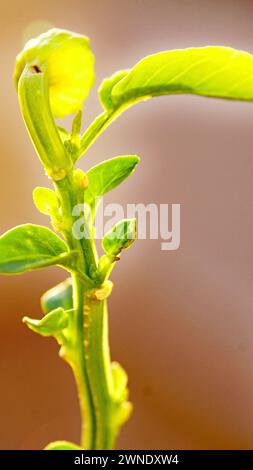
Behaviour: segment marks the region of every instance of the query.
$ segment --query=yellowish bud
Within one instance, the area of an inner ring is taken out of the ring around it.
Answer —
[[[17,88],[19,79],[24,69],[27,64],[34,67],[39,71],[44,72],[47,76],[49,87],[49,97],[51,110],[53,115],[60,118],[73,113],[77,113],[81,109],[86,98],[95,80],[94,67],[94,57],[89,46],[89,39],[85,36],[59,29],[52,29],[47,32],[28,42],[21,53],[17,57],[14,74],[14,80]]]

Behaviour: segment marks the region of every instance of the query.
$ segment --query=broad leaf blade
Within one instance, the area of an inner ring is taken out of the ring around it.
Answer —
[[[88,187],[84,194],[85,202],[89,204],[92,204],[95,198],[102,196],[109,191],[113,189],[117,186],[123,181],[134,171],[135,167],[140,160],[138,156],[134,155],[127,156],[120,156],[103,162],[90,169],[87,174],[89,182]]]
[[[192,48],[181,50],[175,50],[164,52],[149,56],[140,61],[122,80],[113,87],[112,92],[112,99],[115,109],[130,102],[159,95],[177,93],[188,93],[207,96],[229,99],[246,100],[253,100],[253,56],[246,52],[236,50],[231,48],[215,47]]]
[[[25,224],[17,227],[7,232],[0,237],[0,273],[7,274],[12,274],[21,273],[27,271],[52,265],[63,265],[68,264],[69,257],[72,257],[72,253],[67,252],[67,247],[63,240],[62,240],[50,230],[48,228],[31,224]]]
[[[117,74],[105,80],[101,85],[100,94],[105,111],[93,121],[81,138],[79,157],[84,153],[109,124],[113,122],[125,109],[142,100],[157,96],[171,94],[193,94],[217,98],[253,101],[253,55],[233,48],[214,46],[194,48],[162,52],[146,57],[136,64],[130,72],[113,83],[114,78]]]

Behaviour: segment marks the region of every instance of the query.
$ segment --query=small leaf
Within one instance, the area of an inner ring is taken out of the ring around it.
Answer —
[[[131,414],[133,407],[131,402],[127,401],[129,393],[127,386],[128,378],[127,374],[123,368],[120,364],[116,362],[111,362],[111,369],[113,380],[113,389],[111,409],[111,421],[115,430],[115,438],[119,431],[121,426],[128,420]]]
[[[25,224],[17,227],[7,232],[0,237],[0,272],[4,274],[14,274],[53,265],[67,266],[70,260],[75,253],[73,252],[67,252],[68,249],[65,243],[48,228],[31,224]]]
[[[125,401],[128,397],[128,392],[129,394],[127,387],[128,378],[127,374],[123,368],[120,364],[116,362],[112,362],[111,364],[111,368],[113,379],[114,391],[113,395],[114,399],[116,402],[120,402]]]
[[[26,317],[23,318],[23,321],[31,330],[44,336],[55,336],[65,328],[67,327],[69,319],[68,313],[61,308],[57,308],[39,320]]]
[[[72,123],[71,138],[72,142],[76,142],[76,138],[78,140],[80,136],[81,129],[82,123],[82,112],[80,109],[74,118]]]
[[[63,142],[64,145],[65,141],[69,140],[71,137],[71,136],[68,131],[64,128],[60,126],[57,126],[57,129],[62,142]]]
[[[62,309],[67,310],[73,309],[73,295],[72,282],[71,278],[67,278],[67,279],[49,290],[42,296],[41,301],[42,310],[46,314],[57,308],[61,307]]]
[[[117,186],[123,181],[134,171],[135,167],[140,160],[138,156],[134,155],[127,156],[120,156],[103,162],[97,165],[90,169],[87,173],[89,184],[84,194],[84,201],[89,204],[93,204],[96,197],[102,196],[106,193],[113,189]]]
[[[42,213],[46,215],[50,215],[54,213],[58,212],[59,206],[59,200],[55,192],[52,190],[48,188],[38,187],[36,187],[33,192],[33,198],[36,208]]]
[[[111,77],[104,79],[100,86],[98,90],[99,97],[102,104],[106,110],[109,110],[114,108],[114,104],[113,104],[111,96],[111,92],[113,88],[116,84],[117,83],[129,73],[129,70],[121,70],[112,75]]]
[[[102,241],[102,245],[105,252],[109,255],[114,256],[118,256],[122,250],[130,247],[137,238],[137,234],[136,219],[124,219],[115,225],[104,237]]]
[[[47,445],[44,450],[81,450],[81,447],[73,443],[66,441],[56,441]]]
[[[132,403],[128,401],[125,401],[120,404],[116,405],[114,413],[112,419],[116,428],[116,430],[117,434],[119,430],[122,425],[128,420],[131,415],[133,408],[133,407]]]

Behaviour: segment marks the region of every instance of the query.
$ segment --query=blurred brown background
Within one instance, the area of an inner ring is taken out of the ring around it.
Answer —
[[[102,135],[81,163],[83,169],[108,157],[131,153],[142,155],[141,165],[130,179],[105,199],[109,202],[180,203],[182,210],[182,236],[180,250],[173,252],[161,252],[160,241],[140,241],[124,255],[113,276],[115,287],[110,302],[111,349],[113,359],[119,360],[129,373],[132,400],[135,406],[133,417],[122,431],[117,448],[169,449],[251,449],[253,436],[253,340],[252,289],[253,260],[252,255],[253,225],[252,196],[253,104],[226,102],[187,96],[178,96],[151,100],[128,111]],[[26,39],[52,26],[63,27],[89,35],[96,58],[97,86],[102,79],[118,69],[132,66],[145,55],[166,49],[213,44],[232,46],[253,52],[253,1],[197,0],[130,0],[121,2],[114,0],[61,0],[36,2],[12,0],[1,5],[0,32],[1,171],[0,176],[0,204],[1,232],[17,224],[28,222],[48,224],[48,220],[36,211],[31,197],[34,186],[49,184],[31,145],[21,119],[12,79],[14,59]],[[70,368],[57,357],[58,346],[53,340],[41,338],[30,331],[20,322],[23,315],[40,316],[39,298],[43,292],[66,276],[56,268],[20,276],[0,278],[1,305],[0,328],[0,449],[41,448],[50,441],[62,438],[78,442],[80,422],[76,392]],[[87,121],[97,114],[100,109],[95,88],[87,103]]]

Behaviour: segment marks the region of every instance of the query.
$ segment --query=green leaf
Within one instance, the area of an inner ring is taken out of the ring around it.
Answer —
[[[113,398],[111,421],[115,429],[115,434],[117,435],[119,431],[121,426],[128,420],[131,414],[133,407],[131,403],[127,401],[129,393],[127,385],[128,381],[128,377],[126,372],[120,364],[116,362],[111,362],[111,369],[113,381],[113,391],[112,400]]]
[[[140,61],[130,72],[126,77],[116,84],[112,91],[112,99],[115,108],[124,105],[128,102],[165,94],[180,93],[192,93],[200,95],[230,99],[249,100],[253,100],[253,87],[252,83],[253,71],[253,56],[246,52],[240,51],[231,48],[212,46],[214,47],[193,48],[163,52],[149,56]]]
[[[63,144],[66,143],[64,142],[68,140],[72,137],[71,136],[68,131],[64,128],[60,126],[57,126],[57,129],[60,137]]]
[[[85,191],[84,196],[84,201],[92,206],[96,197],[102,196],[106,193],[113,189],[117,186],[123,181],[134,171],[135,167],[140,160],[138,156],[134,155],[127,156],[120,156],[103,162],[95,166],[88,171],[87,175],[89,183],[88,187]]]
[[[129,70],[122,70],[117,72],[110,77],[105,79],[101,84],[98,90],[99,97],[101,102],[105,109],[110,110],[114,108],[114,105],[112,101],[111,93],[113,88],[116,84],[117,83],[129,73]]]
[[[66,311],[61,308],[57,308],[39,320],[35,319],[32,319],[28,317],[24,317],[22,321],[33,331],[40,334],[44,336],[55,336],[65,328],[68,326],[69,319],[69,315]]]
[[[47,445],[44,450],[81,450],[81,447],[73,443],[66,441],[56,441]]]
[[[55,213],[58,212],[59,208],[59,201],[58,197],[54,191],[48,188],[38,187],[36,187],[33,192],[33,198],[36,208],[42,213],[46,215],[50,215]]]
[[[71,278],[67,278],[67,279],[49,290],[42,296],[41,301],[42,310],[46,314],[50,312],[55,309],[60,307],[65,310],[69,310],[73,308],[73,295],[72,282]]]
[[[118,223],[103,237],[102,244],[103,248],[107,255],[118,256],[123,249],[127,249],[133,244],[137,237],[137,232],[136,219],[124,219]]]
[[[76,140],[79,140],[81,130],[82,122],[82,112],[80,109],[74,118],[72,123],[71,138],[72,142],[76,142]]]
[[[17,227],[7,232],[0,237],[0,273],[5,274],[14,274],[53,265],[67,266],[69,262],[75,253],[73,252],[67,252],[68,249],[65,243],[48,228],[31,224],[25,224]]]
[[[128,397],[129,392],[127,388],[128,378],[127,374],[121,365],[117,362],[112,362],[111,364],[111,368],[113,379],[113,385],[114,391],[113,395],[114,399],[116,402],[120,402],[125,401]]]
[[[115,430],[115,433],[117,437],[119,431],[120,431],[121,426],[128,420],[132,412],[133,408],[133,407],[132,403],[128,401],[125,401],[119,404],[114,404],[114,408],[111,419],[112,425],[112,426]]]
[[[167,51],[148,56],[138,62],[132,70],[118,80],[113,81],[117,74],[103,82],[100,89],[100,98],[106,111],[96,118],[83,135],[81,139],[79,157],[83,154],[106,127],[120,114],[130,106],[142,100],[157,96],[171,94],[192,94],[218,98],[253,101],[253,56],[246,52],[226,47],[210,46],[208,47],[192,48]]]

